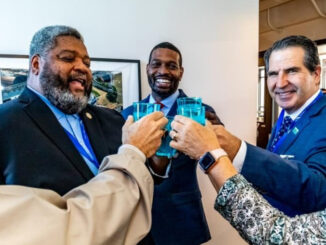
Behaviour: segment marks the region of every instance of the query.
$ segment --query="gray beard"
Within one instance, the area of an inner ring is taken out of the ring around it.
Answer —
[[[42,87],[45,96],[52,104],[63,112],[67,114],[77,114],[81,112],[87,105],[88,101],[88,97],[86,96],[81,97],[77,97],[72,94],[69,89],[67,90],[63,90],[59,88],[50,86],[46,88]]]
[[[40,84],[43,91],[43,95],[56,107],[66,114],[76,114],[81,112],[87,105],[89,98],[89,94],[90,92],[81,97],[76,96],[72,94],[72,93],[69,89],[69,83],[63,80],[59,75],[53,74],[49,66],[45,63],[43,72],[40,75]]]

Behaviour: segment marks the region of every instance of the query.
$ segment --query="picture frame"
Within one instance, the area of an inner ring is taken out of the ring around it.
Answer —
[[[91,58],[91,68],[93,76],[93,88],[89,103],[114,109],[120,111],[133,103],[140,100],[141,96],[140,60],[124,59],[98,58]],[[14,98],[18,97],[25,87],[28,73],[28,63],[29,55],[0,54],[0,104],[11,100]]]

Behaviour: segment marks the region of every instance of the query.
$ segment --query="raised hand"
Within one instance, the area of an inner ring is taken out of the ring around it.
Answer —
[[[147,158],[153,155],[161,144],[161,138],[164,133],[163,127],[167,124],[168,120],[164,116],[163,112],[155,112],[146,116],[135,122],[133,121],[133,117],[129,116],[123,127],[122,132],[122,144],[130,144],[135,146],[144,153]]]
[[[189,118],[177,115],[171,125],[172,129],[170,133],[172,140],[170,143],[170,146],[190,156],[191,158],[198,159],[205,153],[215,149],[220,148],[220,146],[216,136],[211,126],[203,126]]]

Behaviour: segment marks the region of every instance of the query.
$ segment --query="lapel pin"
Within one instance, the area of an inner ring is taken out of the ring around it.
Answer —
[[[92,115],[88,112],[85,113],[87,118],[92,119]]]
[[[297,134],[299,131],[300,130],[296,127],[291,131],[295,134]]]

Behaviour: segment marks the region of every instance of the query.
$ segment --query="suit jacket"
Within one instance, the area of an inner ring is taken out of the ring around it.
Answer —
[[[210,235],[202,204],[200,191],[198,185],[196,173],[197,162],[191,159],[182,153],[178,157],[172,160],[171,168],[169,173],[169,177],[159,184],[155,184],[154,189],[154,195],[152,211],[152,222],[151,235],[156,245],[197,245],[205,242],[210,239]],[[172,116],[176,115],[177,109],[177,104],[175,101],[167,116]],[[122,113],[125,118],[133,113],[133,107],[129,106]],[[180,89],[179,97],[186,97],[185,93]],[[205,104],[206,109],[215,113],[214,109]],[[148,97],[140,102],[149,102],[149,95]],[[144,244],[151,244],[150,242]]]
[[[1,172],[0,179],[0,184],[15,184],[33,187],[52,189],[60,194],[64,194],[73,188],[85,183],[94,176],[77,150],[52,112],[44,102],[34,93],[26,88],[18,99],[6,103],[0,106],[0,168]],[[99,162],[107,155],[116,153],[118,148],[121,144],[121,129],[124,121],[120,114],[113,110],[88,105],[80,114],[95,154]]]
[[[275,153],[247,144],[247,153],[241,173],[250,182],[260,190],[265,195],[272,205],[280,209],[289,215],[294,215],[300,213],[308,213],[326,208],[326,97],[322,96],[310,109],[306,111],[296,125],[297,130],[292,130],[282,143]],[[276,132],[274,127],[270,141]],[[287,155],[288,159],[281,158],[280,155]]]
[[[117,155],[106,157],[101,166],[101,172],[88,183],[72,190],[63,197],[52,191],[19,186],[0,186],[0,215],[1,223],[0,228],[1,244],[20,245],[100,245],[104,244],[117,245],[135,245],[149,231],[151,223],[151,208],[153,193],[153,181],[141,157],[132,150],[122,147]]]

